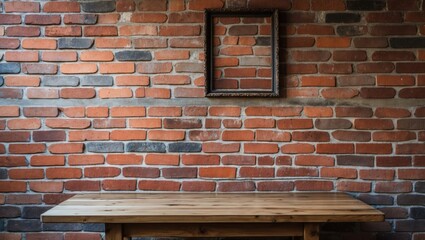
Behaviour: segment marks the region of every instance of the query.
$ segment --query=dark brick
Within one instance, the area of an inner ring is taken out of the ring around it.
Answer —
[[[415,219],[425,219],[425,208],[423,207],[412,207],[410,211],[410,216]]]
[[[358,36],[366,34],[368,29],[367,26],[339,26],[338,25],[337,30],[338,35],[343,36]]]
[[[0,98],[5,98],[18,99],[22,99],[23,95],[22,89],[10,88],[2,88],[4,89],[0,89]]]
[[[202,144],[198,143],[178,142],[176,143],[170,143],[169,146],[169,151],[172,152],[201,152],[202,148]]]
[[[394,204],[394,200],[392,196],[386,195],[376,195],[364,194],[360,194],[358,197],[358,199],[368,204],[375,205],[392,205]]]
[[[4,83],[4,78],[0,76],[0,85],[1,87]]]
[[[44,223],[43,226],[43,230],[46,231],[81,231],[82,229],[82,224],[78,223]]]
[[[360,22],[361,18],[361,15],[357,13],[327,13],[325,19],[326,23],[353,23]]]
[[[0,168],[0,179],[7,179],[8,177],[7,169],[2,168],[1,170]]]
[[[0,134],[0,142],[29,142],[30,140],[30,134],[29,132],[19,131],[1,131]]]
[[[87,150],[88,152],[103,153],[117,153],[124,152],[124,143],[120,142],[91,142],[86,144]]]
[[[424,205],[425,207],[425,195],[413,194],[401,194],[403,195],[398,195],[397,199],[397,203],[400,205]]]
[[[85,223],[87,224],[83,224],[83,231],[94,232],[104,232],[105,230],[105,224],[99,223]]]
[[[414,88],[405,88],[400,90],[399,95],[400,98],[425,98],[425,88],[423,87],[418,87]]]
[[[338,155],[337,158],[337,164],[343,166],[358,166],[373,167],[374,165],[374,158],[373,156],[369,156],[351,155]]]
[[[121,51],[115,53],[115,58],[119,61],[151,61],[152,59],[152,57],[151,52],[147,51]]]
[[[258,27],[255,25],[234,25],[236,26],[231,26],[229,29],[228,34],[233,36],[252,35],[256,35],[258,31]]]
[[[0,206],[0,218],[11,218],[20,217],[21,215],[21,209],[19,207],[13,206]]]
[[[65,15],[64,18],[64,23],[67,24],[76,24],[89,25],[96,24],[98,19],[97,15],[93,14],[73,14],[71,15]]]
[[[160,176],[160,172],[159,168],[147,167],[126,167],[124,168],[123,169],[123,175],[126,177],[147,178],[157,178]]]
[[[173,129],[187,129],[200,128],[202,127],[202,123],[200,119],[180,119],[176,118],[174,119],[165,119],[163,120],[164,128]]]
[[[54,86],[58,87],[63,86],[78,86],[80,81],[79,78],[80,77],[72,76],[44,76],[42,82],[44,86]]]
[[[28,74],[56,74],[58,70],[58,66],[54,64],[23,64],[22,68],[22,72]]]
[[[81,4],[83,12],[98,13],[113,12],[115,9],[115,1],[99,1],[97,2],[82,2]]]
[[[395,230],[401,232],[421,232],[425,231],[425,220],[400,220],[402,221],[397,221],[396,225]]]
[[[396,90],[393,88],[380,88],[374,87],[376,88],[361,88],[360,92],[360,96],[363,98],[376,99],[388,99],[393,98],[396,94]]]
[[[315,123],[316,128],[324,130],[333,129],[348,129],[352,127],[352,123],[348,120],[344,119],[317,119],[316,118]]]
[[[57,130],[50,130],[52,131],[46,130],[48,131],[34,131],[33,134],[33,141],[38,142],[42,142],[47,141],[45,142],[60,141],[65,141],[66,139],[66,135],[65,131]]]
[[[20,73],[21,69],[20,64],[18,63],[0,63],[0,74],[15,74]]]
[[[9,220],[7,223],[7,228],[6,226],[7,231],[14,232],[38,232],[42,230],[41,224],[40,220]]]
[[[93,39],[83,38],[60,38],[58,41],[58,48],[61,49],[86,49],[90,48],[93,44],[94,40]]]
[[[112,86],[113,84],[113,77],[111,76],[84,76],[81,81],[81,86]]]
[[[22,213],[22,217],[28,219],[39,219],[41,214],[45,212],[50,209],[51,209],[51,207],[37,206],[26,206],[25,208],[24,206]]]
[[[403,219],[408,218],[408,210],[407,208],[399,207],[386,207],[382,208],[379,208],[380,211],[384,212],[385,216],[385,218],[396,219]]]
[[[339,117],[371,117],[373,114],[373,112],[371,108],[363,107],[337,107],[335,108],[336,116]]]
[[[197,168],[193,168],[185,167],[182,168],[180,167],[176,168],[166,168],[162,169],[162,176],[165,178],[196,178],[197,176]]]
[[[347,10],[362,11],[376,11],[383,10],[386,6],[386,2],[383,0],[347,0],[346,4]]]
[[[56,25],[60,24],[61,18],[59,15],[27,15],[25,18],[25,24],[30,25]]]
[[[425,193],[425,182],[417,182],[415,185],[415,191],[419,193]]]
[[[126,149],[127,152],[158,152],[162,153],[166,152],[166,147],[164,143],[156,142],[131,142],[127,144]]]
[[[269,37],[257,37],[256,40],[256,45],[261,46],[270,46],[271,44],[271,38]]]
[[[378,233],[376,237],[376,240],[410,240],[412,239],[410,234],[408,233]]]
[[[410,38],[390,38],[390,46],[393,48],[425,48],[425,38],[423,37],[412,37]]]
[[[398,129],[407,130],[425,130],[425,119],[401,119],[397,121],[397,127]]]

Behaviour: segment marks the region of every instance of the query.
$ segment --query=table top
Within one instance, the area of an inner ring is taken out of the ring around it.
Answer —
[[[97,194],[83,194],[74,196],[44,213],[41,217],[43,222],[79,222],[102,223],[197,223],[242,222],[360,222],[383,221],[385,214],[345,193],[204,193],[134,193],[130,194],[116,193],[99,193]]]

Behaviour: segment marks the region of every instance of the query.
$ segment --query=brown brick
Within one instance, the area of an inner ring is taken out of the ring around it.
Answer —
[[[358,96],[359,92],[357,89],[349,88],[326,88],[321,91],[321,93],[324,98],[335,99],[346,99],[353,98],[357,96]]]
[[[48,3],[44,4],[43,11],[51,13],[52,12],[80,12],[80,4],[77,2],[46,2]]]
[[[363,37],[359,38],[355,38],[354,41],[354,46],[357,48],[385,48],[388,46],[388,42],[387,38],[375,37]]]
[[[373,88],[368,88],[364,87],[366,88],[361,88],[360,92],[360,96],[363,98],[374,98],[383,99],[394,98],[396,92],[394,88],[377,88],[379,87]]]
[[[4,8],[5,12],[40,12],[40,3],[30,2],[26,2],[15,1],[11,2],[4,2]]]
[[[82,31],[81,27],[77,26],[67,27],[52,27],[48,26],[45,30],[45,36],[54,37],[73,37],[73,36],[77,37],[82,36]]]
[[[313,145],[305,143],[295,143],[293,144],[286,144],[281,147],[281,151],[282,153],[293,154],[312,153],[315,151],[315,147]]]
[[[84,36],[90,36],[88,37],[97,36],[102,36],[100,37],[107,36],[118,36],[118,31],[117,27],[113,26],[86,26],[84,29]]]
[[[61,20],[60,16],[58,15],[26,15],[25,18],[25,24],[30,25],[56,25],[60,24]]]
[[[345,5],[343,0],[315,0],[317,1],[312,1],[311,9],[313,10],[328,11],[330,10],[335,11],[341,11],[345,10]]]
[[[6,36],[11,37],[36,37],[40,36],[40,28],[38,27],[26,27],[18,26],[14,26],[12,27],[8,27],[5,32]]]
[[[26,49],[56,49],[57,45],[56,40],[52,39],[45,39],[41,38],[33,39],[27,38],[29,39],[23,39],[22,42],[22,47]]]

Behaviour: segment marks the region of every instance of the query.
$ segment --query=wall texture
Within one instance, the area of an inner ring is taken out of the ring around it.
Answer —
[[[40,213],[76,193],[129,191],[136,192],[159,191],[206,192],[255,191],[345,191],[386,212],[386,222],[369,224],[328,224],[323,227],[323,239],[370,239],[425,240],[425,97],[425,7],[422,0],[265,0],[120,0],[99,2],[49,1],[3,1],[0,5],[0,219],[0,239],[101,239],[103,225],[59,224],[42,224],[39,220]],[[281,9],[280,48],[282,97],[273,99],[255,98],[205,98],[203,70],[203,9],[223,7],[276,8]]]

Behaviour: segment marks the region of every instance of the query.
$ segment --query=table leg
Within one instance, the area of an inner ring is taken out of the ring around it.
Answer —
[[[319,223],[305,223],[304,226],[304,240],[319,240]]]
[[[106,224],[105,227],[105,240],[123,240],[122,228],[122,224]]]

